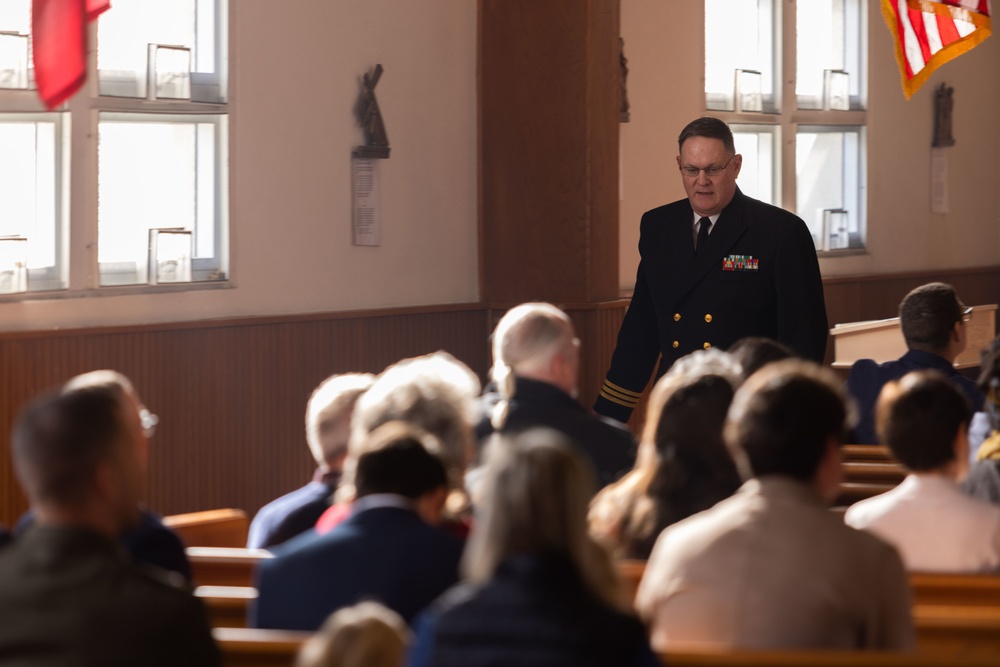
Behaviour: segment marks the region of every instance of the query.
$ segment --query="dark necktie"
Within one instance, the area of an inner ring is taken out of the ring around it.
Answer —
[[[710,218],[702,217],[699,221],[699,227],[695,249],[697,254],[707,240],[709,235],[709,231],[711,224]]]

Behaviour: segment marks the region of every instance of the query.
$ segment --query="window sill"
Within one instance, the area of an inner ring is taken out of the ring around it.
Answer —
[[[4,294],[0,295],[0,304],[33,301],[43,301],[82,298],[125,296],[172,293],[229,289],[235,289],[235,285],[229,280],[153,285],[112,286],[99,288],[75,290],[58,290]]]

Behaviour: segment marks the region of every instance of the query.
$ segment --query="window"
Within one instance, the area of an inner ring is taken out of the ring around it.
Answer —
[[[30,0],[5,0],[0,5],[0,147],[0,196],[5,205],[0,213],[0,293],[15,291],[82,290],[113,286],[225,280],[228,270],[228,141],[226,0],[116,0],[91,28],[92,54],[86,86],[56,112],[46,112],[37,98],[30,58]],[[18,259],[23,255],[27,279],[16,280]],[[169,265],[169,278],[157,272]],[[177,272],[178,261],[186,270]]]
[[[819,252],[832,253],[864,248],[866,228],[865,118],[866,0],[814,0],[780,3],[770,0],[706,0],[706,52],[705,57],[706,107],[731,124],[738,151],[745,156],[739,184],[746,194],[796,212],[807,223]],[[783,74],[783,67],[796,73],[793,78]]]

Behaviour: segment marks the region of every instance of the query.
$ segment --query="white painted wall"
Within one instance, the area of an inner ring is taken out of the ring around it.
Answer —
[[[476,146],[476,3],[471,0],[230,0],[232,57],[231,152],[231,212],[232,289],[173,293],[45,299],[0,303],[0,330],[15,330],[125,324],[465,302],[478,300]],[[350,151],[364,140],[353,112],[360,88],[360,75],[378,63],[386,70],[375,92],[391,139],[391,158],[380,163],[383,245],[376,248],[351,246]]]
[[[877,0],[868,0],[869,18],[868,201],[868,251],[865,255],[820,259],[824,276],[889,273],[993,265],[1000,263],[1000,190],[996,163],[1000,148],[1000,41],[995,36],[938,70],[909,102],[903,96],[890,33],[885,26]],[[704,19],[702,2],[665,2],[661,0],[622,0],[622,29],[630,71],[631,123],[621,125],[622,196],[620,210],[620,282],[629,289],[635,281],[639,221],[643,211],[684,196],[675,164],[677,134],[686,122],[705,113],[703,102]],[[933,88],[943,82],[955,88],[953,127],[956,146],[948,150],[950,214],[931,214],[929,203],[929,168],[933,121]]]

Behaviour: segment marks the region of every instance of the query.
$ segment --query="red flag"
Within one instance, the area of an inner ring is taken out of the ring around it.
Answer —
[[[937,68],[973,48],[991,35],[991,14],[989,0],[882,0],[883,17],[894,37],[897,60],[900,66],[904,93],[907,100],[920,88]]]
[[[32,50],[36,81],[39,95],[46,107],[52,109],[60,105],[80,88],[86,78],[87,50],[87,24],[110,7],[110,0],[32,0]]]

